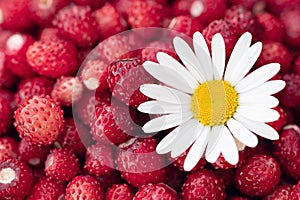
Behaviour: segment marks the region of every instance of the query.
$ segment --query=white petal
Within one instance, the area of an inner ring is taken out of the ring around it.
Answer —
[[[158,61],[161,65],[172,67],[172,69],[176,71],[180,74],[188,81],[189,85],[193,88],[197,87],[199,84],[198,82],[185,67],[181,64],[175,59],[171,56],[163,52],[158,52],[156,56]]]
[[[234,117],[237,120],[241,123],[247,128],[251,131],[264,138],[271,140],[275,140],[279,139],[279,135],[275,129],[274,129],[270,126],[262,122],[258,122],[246,119],[246,118],[236,113]]]
[[[195,32],[193,36],[193,45],[195,52],[197,58],[200,63],[201,70],[202,70],[204,74],[207,81],[212,80],[213,78],[213,67],[209,51],[206,43],[204,38],[202,34],[198,32]]]
[[[237,69],[235,68],[242,67],[237,65],[239,61],[243,56],[247,50],[248,50],[251,43],[252,35],[248,32],[246,32],[240,37],[235,46],[232,52],[228,62],[224,76],[224,79],[227,80],[231,79],[231,77],[235,71]]]
[[[227,121],[227,125],[230,131],[234,136],[236,138],[242,143],[249,147],[253,147],[257,146],[258,142],[258,138],[251,132],[246,128],[239,122],[232,118],[231,119]]]
[[[201,83],[205,82],[206,80],[205,74],[200,66],[200,64],[197,58],[194,53],[189,46],[185,41],[178,37],[175,37],[173,43],[174,43],[174,47],[177,53],[181,60],[187,68],[192,75]]]
[[[222,131],[221,148],[221,152],[223,156],[227,162],[233,165],[235,165],[238,163],[239,159],[239,155],[235,140],[227,128],[228,127],[224,127],[224,128]]]
[[[143,65],[144,69],[155,78],[160,81],[174,88],[187,93],[193,93],[194,91],[194,85],[192,86],[191,87],[186,76],[185,78],[184,75],[172,69],[172,67],[164,66],[163,65],[148,61],[147,61],[143,63]]]
[[[218,145],[218,144],[221,138],[222,138],[222,134],[221,133],[224,126],[213,126],[211,131],[207,147],[205,155],[207,161],[211,163],[215,163],[218,158],[220,154],[221,149],[220,147],[222,146]]]
[[[247,93],[254,93],[258,94],[271,95],[276,93],[282,90],[286,85],[286,83],[284,81],[280,80],[273,80],[266,82],[261,85],[246,92]]]
[[[214,71],[218,74],[214,74],[214,78],[218,80],[221,79],[222,79],[224,73],[225,67],[226,53],[224,40],[221,34],[220,33],[213,35],[211,47],[212,49],[212,59],[213,65],[216,69],[216,71]]]
[[[183,153],[193,144],[200,134],[203,127],[196,118],[192,120],[192,124],[190,124],[190,129],[183,133],[182,133],[181,137],[179,137],[171,152],[171,157],[174,158],[178,157],[179,156]]]
[[[207,145],[208,140],[210,131],[211,128],[207,126],[204,126],[199,136],[195,142],[190,149],[188,153],[184,162],[184,169],[185,171],[189,171],[193,169],[197,164],[203,155],[204,152]]]
[[[238,93],[244,92],[252,89],[262,84],[271,78],[279,72],[280,68],[280,64],[276,63],[272,63],[263,66],[257,69],[248,75],[244,78],[237,84],[235,88]]]
[[[138,110],[141,112],[151,114],[161,114],[178,113],[185,112],[190,110],[190,105],[186,104],[181,104],[183,105],[177,104],[172,104],[164,102],[156,101],[148,101],[139,105]]]
[[[257,42],[249,48],[241,58],[237,64],[238,67],[236,67],[234,72],[232,72],[231,78],[226,81],[228,81],[234,86],[248,73],[253,66],[254,64],[257,60],[261,52],[262,48],[262,44],[261,42]]]
[[[276,98],[272,96],[262,95],[253,94],[249,94],[243,95],[245,94],[240,94],[238,99],[240,107],[241,106],[254,106],[268,108],[273,108],[277,106],[278,106],[279,102],[280,101]]]
[[[236,112],[240,114],[246,118],[254,121],[265,122],[271,122],[276,121],[279,117],[279,113],[275,110],[268,108],[259,107],[251,106],[238,106],[237,110]]]
[[[142,128],[145,133],[151,133],[160,131],[175,127],[176,126],[180,125],[189,120],[193,117],[193,113],[189,111],[188,112],[171,114],[155,118],[147,122]]]
[[[164,86],[153,84],[144,84],[140,86],[140,90],[142,93],[150,98],[165,102],[169,103],[178,104],[190,104],[191,100],[191,99],[190,95],[187,94],[177,90]]]

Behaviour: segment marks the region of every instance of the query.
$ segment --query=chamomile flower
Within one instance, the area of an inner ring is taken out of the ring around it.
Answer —
[[[259,41],[251,46],[252,35],[247,32],[240,37],[234,48],[226,66],[225,65],[226,56],[224,38],[219,34],[215,34],[212,39],[211,50],[211,56],[207,45],[201,33],[197,32],[193,35],[193,49],[181,38],[175,37],[173,42],[175,50],[184,65],[165,53],[159,52],[157,56],[158,63],[147,61],[143,63],[144,69],[155,78],[164,84],[145,84],[140,87],[140,91],[153,100],[142,103],[138,108],[141,112],[161,115],[146,123],[143,127],[144,133],[152,133],[168,129],[174,128],[168,135],[161,140],[156,149],[159,154],[171,153],[171,157],[176,158],[190,148],[184,163],[184,169],[189,172],[203,156],[209,162],[214,163],[222,153],[226,161],[234,165],[238,163],[239,157],[238,151],[245,146],[254,147],[259,143],[256,135],[272,140],[278,139],[280,135],[271,127],[265,123],[279,119],[279,113],[273,109],[280,102],[272,95],[285,88],[285,82],[281,80],[269,80],[280,71],[280,65],[276,63],[267,64],[250,73],[249,72],[261,53],[262,45]]]

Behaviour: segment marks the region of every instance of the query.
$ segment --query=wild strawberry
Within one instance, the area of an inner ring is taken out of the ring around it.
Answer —
[[[129,185],[125,184],[114,184],[112,187],[108,188],[105,195],[105,199],[108,200],[132,200],[134,196],[134,195]]]
[[[283,126],[287,123],[287,114],[283,108],[282,110],[282,108],[278,106],[273,109],[276,110],[280,115],[279,119],[273,122],[269,122],[268,125],[269,125],[277,131],[279,132]]]
[[[85,154],[85,147],[82,141],[88,140],[89,138],[89,133],[86,127],[80,122],[74,122],[73,118],[68,118],[66,119],[65,120],[64,127],[62,132],[58,138],[57,141],[61,147],[66,148],[73,150],[76,154],[81,156]]]
[[[13,86],[15,84],[16,80],[16,76],[9,70],[5,64],[5,54],[1,49],[0,52],[0,88],[9,88]]]
[[[188,150],[187,150],[173,161],[172,164],[180,170],[180,171],[184,171],[183,164],[184,166],[184,162],[188,152]],[[190,171],[196,171],[200,169],[203,169],[205,164],[206,164],[206,160],[204,159],[200,159],[196,166]]]
[[[225,187],[222,180],[212,172],[207,170],[201,170],[194,172],[189,175],[182,187],[181,194],[181,196],[182,200],[194,200],[199,199],[199,195],[201,194],[201,198],[204,199],[216,199],[221,200],[226,198]]]
[[[264,197],[263,200],[279,200],[277,199],[284,200],[291,200],[291,187],[287,185],[281,185],[283,186],[279,186],[275,187],[273,191],[269,194]]]
[[[59,11],[52,22],[54,26],[58,28],[60,34],[64,37],[70,39],[76,43],[79,47],[89,47],[93,45],[98,39],[98,34],[96,30],[97,23],[91,11],[90,7],[86,6],[81,6],[71,5],[64,8]]]
[[[107,77],[108,79],[108,74],[107,67],[106,63],[100,60],[101,59],[97,59],[95,60],[89,60],[84,66],[81,72],[81,79],[86,87],[91,90],[95,90],[96,88],[100,90],[105,90],[108,88]]]
[[[256,40],[260,39],[261,29],[261,28],[255,15],[245,9],[244,7],[240,6],[234,6],[229,9],[226,12],[224,19],[228,24],[230,28],[231,29],[235,31],[237,35],[237,37],[240,37],[243,33],[247,31],[253,34],[254,40]]]
[[[161,4],[158,3],[154,1],[132,1],[129,8],[128,13],[128,21],[130,25],[132,28],[151,27],[162,27],[163,25],[163,20],[165,16],[166,12],[166,8]]]
[[[58,33],[58,29],[56,28],[50,27],[49,27],[42,29],[42,30],[39,36],[39,40],[44,41],[55,39],[60,39],[60,37]]]
[[[282,92],[280,93],[280,97],[279,97],[281,105],[284,107],[295,107],[299,105],[300,105],[300,75],[292,73],[290,73],[285,75],[281,78],[286,82],[286,85]]]
[[[19,83],[17,91],[15,94],[15,100],[17,104],[21,104],[26,98],[30,98],[34,96],[50,95],[51,92],[53,88],[54,82],[53,80],[48,78],[42,77],[33,77],[35,78],[30,78],[24,79]]]
[[[298,200],[300,197],[300,181],[298,181],[299,182],[292,187],[291,195],[290,193],[291,198],[289,199],[294,200]]]
[[[29,192],[32,186],[33,182],[33,177],[31,169],[24,163],[16,159],[8,159],[6,160],[2,160],[0,163],[0,198],[3,199],[10,199],[19,200],[24,199],[25,195],[27,195]]]
[[[273,142],[274,146],[273,155],[277,158],[280,163],[283,170],[286,174],[292,177],[296,180],[300,178],[300,160],[298,156],[300,152],[300,134],[299,127],[295,125],[291,126],[288,126],[284,127],[280,134],[280,139],[276,141]]]
[[[1,135],[6,132],[11,125],[12,124],[13,116],[13,111],[8,101],[9,100],[3,99],[5,98],[0,97],[0,114],[1,112],[0,119],[0,135]]]
[[[166,170],[162,167],[164,167],[164,157],[160,155],[156,154],[155,149],[157,144],[154,138],[133,138],[124,143],[119,145],[120,149],[117,158],[117,163],[118,169],[121,173],[122,178],[126,180],[129,184],[135,187],[139,187],[142,185],[149,183],[156,183],[163,182],[166,177]]]
[[[262,12],[257,15],[257,18],[259,22],[262,26],[263,31],[262,33],[262,37],[261,37],[263,41],[269,41],[282,42],[284,37],[284,32],[285,32],[283,23],[280,20],[280,19],[275,16],[271,14],[266,12]]]
[[[31,144],[25,140],[23,138],[19,144],[19,149],[20,159],[25,162],[31,165],[32,166],[38,166],[36,167],[43,166],[43,165],[50,150],[50,146],[42,146]]]
[[[0,160],[4,160],[10,158],[16,158],[18,155],[18,143],[14,140],[12,138],[6,137],[1,137],[0,140]]]
[[[280,17],[281,20],[285,26],[285,42],[290,46],[294,47],[298,47],[300,44],[300,26],[298,22],[299,22],[300,18],[300,11],[299,9],[295,9],[293,10],[284,12]],[[297,1],[287,1],[291,3],[290,5],[292,5],[294,4],[290,2],[299,2],[298,5],[299,7],[300,3],[299,0],[295,0]]]
[[[299,8],[300,2],[299,0],[265,0],[267,7],[270,11],[276,15],[278,15],[284,12],[284,11],[288,11],[295,8]]]
[[[114,144],[119,144],[131,138],[131,133],[134,127],[133,123],[131,119],[128,107],[121,103],[115,102],[112,106],[108,103],[104,103],[96,107],[96,111],[94,121],[91,125],[91,134],[93,135],[93,139],[101,143],[106,142],[110,142]]]
[[[75,4],[76,3],[78,5],[84,6],[88,6],[87,5],[93,8],[94,9],[101,7],[105,2],[105,0],[96,0],[98,1],[92,0],[73,0]]]
[[[178,16],[173,18],[168,26],[168,28],[174,31],[176,31],[180,33],[182,33],[190,37],[192,37],[194,33],[194,32],[198,31],[202,32],[203,28],[204,28],[202,24],[196,19],[189,16],[187,16],[181,15],[183,16]]]
[[[108,174],[96,177],[96,178],[99,182],[103,191],[107,191],[107,189],[111,187],[115,184],[125,183],[124,182],[124,180],[122,179],[119,171],[116,170]]]
[[[179,200],[179,198],[175,190],[174,190],[170,187],[167,185],[163,183],[157,183],[155,184],[149,183],[140,187],[138,192],[135,195],[133,199],[134,200],[145,200],[143,199],[151,200],[162,199],[175,200]]]
[[[142,103],[149,99],[139,91],[139,88],[142,84],[151,83],[153,82],[153,78],[146,72],[142,66],[143,62],[141,59],[128,59],[126,60],[120,60],[113,63],[109,66],[108,71],[108,84],[113,96],[114,96],[126,104],[136,107]]]
[[[269,63],[279,63],[281,66],[280,72],[283,73],[287,73],[289,70],[291,66],[292,58],[293,58],[291,53],[289,51],[282,43],[274,42],[267,42],[263,44],[262,51],[256,63],[256,66],[262,66]]]
[[[277,161],[273,157],[266,155],[260,154],[262,155],[256,155],[247,159],[245,163],[239,168],[237,170],[235,178],[237,187],[241,192],[249,196],[254,196],[259,197],[263,196],[267,194],[276,186],[279,181],[281,173],[280,171],[280,167]]]
[[[53,19],[55,14],[61,9],[66,6],[72,1],[70,0],[31,0],[27,3],[29,4],[30,16],[35,22],[42,26],[50,26],[51,24],[52,19]]]
[[[172,11],[176,16],[179,15],[190,15],[195,18],[196,18],[202,23],[206,25],[213,21],[213,20],[217,20],[223,18],[225,13],[226,7],[226,1],[224,0],[219,0],[215,1],[211,0],[201,0],[203,1],[195,0],[176,0],[173,4]],[[214,6],[217,5],[219,6]]]
[[[70,42],[58,39],[54,39],[47,41],[38,41],[28,48],[28,50],[26,54],[28,63],[34,71],[41,75],[49,77],[56,78],[65,75],[71,74],[77,70],[77,51],[75,46]]]
[[[62,106],[70,106],[75,103],[79,101],[82,96],[83,90],[83,86],[78,77],[65,77],[61,76],[63,77],[58,78],[55,83],[53,89],[51,93],[51,97],[55,100]]]
[[[30,17],[29,7],[28,4],[28,0],[4,0],[0,1],[0,26],[1,28],[15,31],[23,31],[28,30],[32,27],[33,23],[31,18]]]
[[[64,199],[65,189],[65,184],[61,182],[57,182],[57,181],[48,177],[42,177],[34,186],[28,196],[27,200],[34,200],[41,199],[48,200],[55,199],[60,200]]]
[[[81,176],[76,176],[68,185],[66,189],[66,194],[65,199],[68,200],[87,199],[92,199],[103,200],[103,192],[100,186],[100,184],[94,177],[90,176],[86,176],[80,175]]]
[[[212,21],[206,28],[204,28],[203,32],[202,32],[205,39],[209,46],[211,46],[211,43],[213,35],[217,33],[221,33],[222,37],[223,36],[226,48],[226,54],[228,57],[231,53],[237,40],[236,34],[234,30],[232,30],[227,22],[223,20],[214,20],[216,21]]]
[[[5,63],[6,67],[12,71],[15,74],[21,77],[31,77],[35,76],[35,74],[28,63],[27,62],[26,57],[26,53],[29,47],[29,46],[33,44],[35,40],[29,35],[16,33],[9,37],[6,43],[5,52]]]
[[[63,113],[61,109],[54,100],[47,96],[43,97],[34,96],[34,97],[28,99],[23,102],[15,112],[15,117],[14,115],[15,120],[14,124],[21,137],[33,144],[46,145],[52,144],[58,137],[62,130],[64,122]]]
[[[97,176],[106,175],[113,171],[114,169],[114,153],[112,148],[110,145],[102,144],[98,144],[87,148],[87,152],[86,152],[84,168],[86,170],[91,174]]]
[[[239,161],[236,165],[232,165],[228,163],[225,159],[221,153],[220,155],[215,163],[212,163],[212,165],[213,165],[215,169],[229,169],[236,168],[242,165],[245,161],[247,154],[248,153],[244,150],[245,151],[239,151]]]
[[[56,148],[57,149],[53,149],[47,157],[46,161],[45,162],[45,169],[46,175],[57,180],[62,182],[71,180],[79,171],[80,170],[79,161],[74,152],[68,149],[64,149],[64,148],[60,149]]]
[[[102,7],[93,12],[97,23],[98,32],[100,36],[101,39],[105,39],[109,37],[117,34],[126,30],[127,30],[127,23],[118,12],[116,8],[115,8],[112,4],[108,3]]]

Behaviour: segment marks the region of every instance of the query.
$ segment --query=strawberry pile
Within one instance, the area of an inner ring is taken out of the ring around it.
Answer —
[[[112,0],[108,1],[100,0],[0,0],[0,199],[23,200],[63,200],[85,199],[90,200],[195,200],[199,199],[214,200],[249,200],[253,199],[274,200],[300,200],[300,116],[300,0]],[[270,141],[261,138],[257,148],[246,148],[239,152],[240,162],[234,166],[227,163],[221,154],[216,163],[207,163],[203,158],[189,173],[182,170],[187,151],[174,160],[168,155],[158,155],[155,151],[157,144],[170,130],[162,131],[155,135],[144,134],[141,128],[152,117],[138,111],[137,107],[149,99],[139,91],[140,84],[153,83],[153,78],[143,70],[142,65],[144,61],[157,61],[155,53],[163,51],[178,60],[170,41],[175,34],[190,38],[196,30],[201,32],[210,47],[213,34],[221,33],[225,40],[227,57],[229,56],[238,38],[246,31],[251,32],[255,41],[263,41],[263,50],[254,68],[277,61],[282,66],[279,74],[274,78],[286,81],[286,88],[277,95],[281,104],[275,108],[280,114],[280,119],[269,124],[280,133],[280,140]],[[161,34],[156,28],[141,30],[146,27],[156,27],[172,31],[170,35]],[[118,34],[131,29],[134,34],[128,35]],[[163,40],[156,40],[159,38],[170,38]]]

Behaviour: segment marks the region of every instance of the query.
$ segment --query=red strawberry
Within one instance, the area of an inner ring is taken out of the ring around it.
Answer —
[[[0,135],[1,135],[6,132],[11,125],[12,124],[13,116],[13,111],[7,99],[0,97],[0,114],[1,112],[0,119]]]
[[[74,122],[73,118],[68,118],[66,119],[65,120],[64,127],[62,132],[57,140],[60,146],[64,148],[68,148],[74,151],[76,154],[81,156],[84,155],[86,150],[83,141],[89,140],[89,133],[87,129],[82,123],[78,121]]]
[[[285,75],[281,78],[286,82],[286,85],[282,92],[281,93],[279,98],[280,102],[283,107],[295,107],[299,105],[300,105],[300,75],[292,73],[290,73]]]
[[[133,199],[134,200],[145,200],[143,199],[152,200],[162,199],[175,200],[179,200],[179,198],[175,190],[174,190],[170,187],[167,185],[163,183],[157,183],[155,184],[149,183],[140,187],[138,192],[135,195]]]
[[[81,72],[81,79],[86,87],[91,90],[95,90],[97,88],[100,90],[104,90],[108,88],[107,78],[108,76],[107,66],[105,62],[104,62],[99,59],[95,59],[97,60],[89,60],[84,66]]]
[[[267,42],[266,44],[265,42],[262,48],[262,51],[256,63],[256,66],[260,66],[271,63],[279,63],[281,66],[280,72],[283,73],[287,73],[289,70],[291,66],[292,58],[293,58],[291,53],[289,51],[282,43],[274,42]]]
[[[70,42],[58,39],[52,39],[54,40],[41,41],[37,41],[31,46],[29,48],[26,54],[28,63],[32,68],[36,72],[41,75],[49,77],[56,78],[65,75],[69,75],[77,70],[77,51],[75,46]]]
[[[114,153],[112,147],[106,144],[98,144],[87,148],[85,159],[84,169],[88,171],[88,173],[97,176],[106,175],[113,171],[114,169]]]
[[[92,0],[72,0],[78,5],[86,6],[87,5],[93,8],[94,9],[101,7],[105,2],[105,0],[96,0],[98,1]]]
[[[264,197],[263,200],[291,200],[291,187],[286,185],[282,185],[284,186],[279,186],[275,187],[273,191],[269,194]]]
[[[50,95],[51,92],[53,88],[54,81],[51,79],[43,77],[36,77],[34,78],[30,78],[24,79],[19,83],[17,92],[15,94],[15,100],[17,104],[21,104],[22,103],[24,99],[29,98],[35,96]]]
[[[156,154],[155,150],[157,143],[154,138],[134,138],[129,140],[125,143],[119,145],[120,149],[117,157],[117,161],[118,169],[121,173],[122,178],[126,180],[129,184],[135,187],[139,187],[142,185],[149,183],[156,183],[163,182],[166,177],[166,171],[164,167],[165,162],[163,156]]]
[[[79,161],[74,152],[68,149],[61,149],[55,148],[57,149],[53,149],[47,157],[47,159],[45,162],[45,169],[46,175],[57,180],[62,182],[71,180],[79,171],[80,170]]]
[[[15,74],[21,77],[31,77],[35,76],[35,74],[28,63],[27,62],[26,57],[26,53],[28,49],[34,42],[34,38],[31,36],[26,34],[22,34],[16,33],[9,37],[6,43],[5,52],[5,63],[6,67],[12,71]]]
[[[56,15],[53,21],[53,25],[58,28],[60,34],[64,37],[70,39],[76,43],[80,47],[89,47],[93,45],[97,41],[99,37],[96,30],[97,23],[91,11],[90,7],[86,6],[81,6],[71,5],[64,8],[59,11]]]
[[[131,133],[134,127],[130,115],[128,107],[121,103],[115,102],[112,106],[108,103],[104,103],[96,107],[95,121],[91,125],[91,133],[96,141],[103,143],[108,141],[114,144],[119,144],[131,138]]]
[[[183,16],[178,16],[173,18],[168,26],[168,28],[172,30],[177,32],[182,33],[190,37],[192,37],[194,33],[194,32],[198,31],[202,32],[203,28],[204,28],[202,24],[196,19],[189,16],[185,16],[181,15]]]
[[[108,188],[105,195],[105,199],[108,200],[132,200],[134,196],[134,195],[129,185],[125,184],[114,184],[112,187]]]
[[[263,41],[271,41],[282,42],[282,41],[284,37],[284,32],[285,32],[283,23],[275,16],[271,14],[266,12],[262,12],[257,15],[257,18],[259,22],[262,26],[263,27],[262,38]]]
[[[29,3],[30,16],[35,22],[42,26],[50,26],[53,18],[57,11],[58,11],[69,4],[72,1],[70,0],[29,0],[28,5]]]
[[[47,96],[43,97],[34,96],[34,97],[28,99],[23,102],[15,112],[15,117],[14,115],[15,120],[14,124],[21,137],[24,138],[31,143],[34,144],[46,145],[51,144],[57,139],[59,135],[62,130],[64,122],[63,113],[60,107],[56,104],[54,100]]]
[[[267,0],[265,1],[268,9],[272,11],[271,12],[277,15],[284,12],[295,8],[299,8],[300,2],[299,0]]]
[[[185,159],[186,159],[187,154],[189,150],[186,151],[178,157],[176,158],[172,164],[176,167],[181,171],[185,171],[183,167]],[[200,169],[203,169],[205,164],[206,164],[206,160],[204,159],[200,159],[197,164],[191,171],[196,171]]]
[[[293,186],[292,189],[290,196],[291,196],[291,200],[299,200],[300,198],[300,181],[298,181],[298,183]]]
[[[228,57],[231,53],[234,47],[237,40],[235,30],[232,30],[227,22],[223,20],[216,20],[212,22],[211,22],[202,32],[205,39],[208,45],[211,46],[212,37],[217,33],[221,33],[224,39],[226,47],[226,54]]]
[[[56,28],[51,27],[47,27],[47,28],[42,29],[41,34],[40,32],[39,38],[41,41],[45,41],[55,39],[60,39],[60,37],[58,33],[58,29]]]
[[[9,88],[11,87],[15,84],[16,80],[16,76],[9,70],[5,64],[5,54],[1,49],[0,52],[0,88],[7,87],[5,88]]]
[[[33,23],[31,18],[30,17],[29,7],[28,4],[28,0],[3,0],[1,1],[0,2],[0,27],[4,29],[7,29],[15,31],[23,31],[28,30],[32,27]]]
[[[18,143],[14,140],[12,138],[6,137],[1,137],[0,140],[0,160],[4,160],[10,158],[16,158],[18,155]]]
[[[31,166],[35,166],[40,167],[38,166],[43,166],[47,156],[48,155],[50,150],[50,146],[42,146],[31,144],[27,141],[23,139],[20,141],[19,146],[20,159],[25,162],[31,165]]]
[[[176,16],[179,15],[191,15],[191,16],[196,18],[202,23],[206,25],[213,21],[213,20],[217,20],[223,18],[225,13],[226,7],[226,1],[224,0],[200,0],[202,1],[196,0],[176,0],[173,4],[172,11]]]
[[[98,32],[101,38],[101,39],[105,39],[109,37],[127,30],[127,23],[118,12],[116,8],[112,5],[112,4],[108,3],[102,7],[97,10],[93,13],[95,17],[97,24]]]
[[[143,60],[135,58],[135,59],[120,60],[111,64],[108,69],[108,84],[113,96],[117,97],[120,100],[128,105],[136,107],[149,99],[139,91],[139,88],[142,84],[151,83],[153,82],[153,78],[146,72],[142,66]]]
[[[0,199],[5,199],[22,200],[29,192],[32,186],[33,182],[33,177],[31,169],[24,163],[16,159],[8,159],[6,160],[2,160],[0,163]]]
[[[236,165],[232,165],[228,163],[225,159],[221,153],[220,155],[215,163],[213,163],[214,168],[217,169],[229,169],[236,168],[242,165],[243,164],[245,160],[247,155],[247,151],[243,150],[245,151],[239,151],[239,161]]]
[[[284,172],[295,179],[299,179],[300,177],[300,160],[298,154],[299,156],[300,150],[300,134],[299,127],[295,125],[291,126],[288,126],[284,127],[280,134],[280,139],[276,141],[275,140],[273,144],[274,148],[273,153],[279,161]]]
[[[65,189],[65,184],[60,182],[57,182],[56,180],[46,177],[42,177],[34,186],[28,196],[27,200],[35,200],[39,199],[48,200],[55,199],[60,200],[64,199]]]
[[[83,90],[84,89],[83,86],[78,77],[65,77],[61,76],[63,77],[58,78],[55,83],[53,89],[51,93],[51,97],[55,100],[62,106],[71,106],[75,103],[79,101],[82,96]]]
[[[263,196],[267,194],[276,186],[279,181],[281,173],[280,171],[280,167],[277,161],[272,157],[267,155],[259,154],[261,155],[256,155],[247,159],[245,163],[239,168],[237,170],[235,178],[237,187],[241,192],[249,196],[254,196],[259,197]]]
[[[225,189],[222,179],[221,179],[212,172],[207,170],[201,170],[194,172],[189,175],[182,187],[181,194],[182,200],[194,200],[199,199],[199,194],[201,197],[201,199],[207,199],[211,200],[216,199],[221,200],[225,200],[226,196]]]
[[[298,22],[299,22],[300,18],[300,11],[299,9],[295,9],[293,10],[284,12],[280,17],[281,20],[285,26],[285,42],[290,46],[294,47],[298,47],[300,44],[300,26]],[[290,1],[290,0],[287,1],[291,3],[290,5],[292,5],[294,4],[290,2],[298,2],[297,4],[299,7],[300,3],[299,0],[293,1],[295,0]]]
[[[279,119],[273,122],[268,123],[268,125],[269,125],[277,131],[280,131],[283,126],[287,123],[287,114],[281,107],[277,106],[278,107],[272,108],[277,111],[280,115]]]
[[[68,185],[66,189],[66,197],[65,195],[66,200],[70,200],[87,199],[92,199],[103,200],[103,192],[100,186],[100,184],[94,177],[90,176],[86,176],[80,175],[81,176],[76,176]]]

